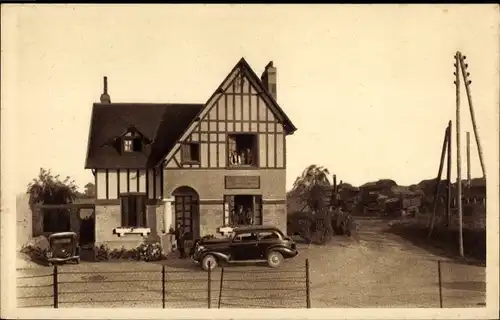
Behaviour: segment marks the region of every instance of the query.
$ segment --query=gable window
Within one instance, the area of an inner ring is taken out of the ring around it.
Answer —
[[[229,134],[228,137],[228,162],[230,166],[258,166],[257,145],[257,136],[254,134]]]
[[[146,227],[146,195],[125,195],[120,197],[121,199],[121,227]]]
[[[185,163],[193,163],[197,164],[200,163],[200,143],[190,142],[182,144],[182,162]]]
[[[142,141],[140,137],[136,134],[129,132],[123,138],[123,151],[126,152],[141,152],[142,150]]]

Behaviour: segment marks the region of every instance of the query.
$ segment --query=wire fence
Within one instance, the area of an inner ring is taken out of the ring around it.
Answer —
[[[18,276],[18,307],[50,307],[55,308],[74,307],[111,308],[138,307],[163,308],[310,308],[309,263],[307,259],[303,267],[287,267],[272,269],[259,267],[242,269],[238,266],[227,268],[223,267],[207,272],[198,272],[191,270],[171,270],[164,266],[153,270],[77,271],[61,266],[53,266],[52,273]]]
[[[66,308],[70,307],[111,308],[139,307],[144,308],[311,308],[311,290],[315,295],[314,306],[321,307],[388,305],[449,308],[462,307],[485,307],[486,282],[480,271],[481,267],[446,261],[419,260],[415,270],[405,268],[403,278],[398,270],[390,269],[385,277],[380,278],[380,274],[376,275],[379,280],[376,286],[351,281],[356,277],[339,274],[342,270],[326,275],[320,271],[324,267],[317,265],[311,282],[309,260],[302,265],[290,264],[275,269],[257,266],[234,266],[217,268],[208,272],[190,269],[175,269],[170,267],[147,264],[138,267],[121,266],[126,270],[80,271],[87,266],[55,266],[51,269],[29,269],[18,273],[17,286],[18,307],[39,307]]]

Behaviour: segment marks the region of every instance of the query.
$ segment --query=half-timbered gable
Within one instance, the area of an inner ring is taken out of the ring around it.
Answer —
[[[220,169],[225,168],[286,168],[285,147],[285,136],[295,130],[293,125],[260,80],[251,69],[243,58],[234,68],[208,101],[205,107],[197,118],[189,127],[176,145],[165,159],[167,169],[186,168]]]

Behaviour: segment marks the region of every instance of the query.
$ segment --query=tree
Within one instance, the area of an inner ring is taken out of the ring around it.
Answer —
[[[90,197],[94,197],[95,195],[95,187],[94,183],[90,182],[83,187],[85,188],[84,195]]]
[[[291,193],[297,196],[301,202],[314,212],[318,212],[326,208],[329,190],[331,186],[328,176],[330,174],[328,169],[321,166],[313,165],[309,165],[294,182]]]
[[[292,191],[305,206],[309,208],[310,219],[307,220],[312,223],[303,224],[305,229],[303,232],[308,242],[313,240],[311,234],[315,232],[319,235],[318,243],[325,243],[329,241],[333,235],[332,216],[333,213],[330,209],[329,205],[331,189],[331,185],[328,177],[330,173],[328,169],[321,166],[313,165],[309,165],[295,181],[293,186]]]
[[[29,203],[33,211],[35,205],[39,204],[62,205],[72,203],[78,196],[77,186],[73,180],[68,176],[63,180],[61,180],[59,175],[53,175],[50,170],[40,168],[38,176],[28,185],[27,192],[29,195]],[[61,231],[69,225],[69,209],[54,209],[48,210],[44,209],[43,214],[44,231],[54,232]]]

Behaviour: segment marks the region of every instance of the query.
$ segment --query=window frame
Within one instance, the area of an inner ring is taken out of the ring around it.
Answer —
[[[147,209],[147,195],[144,193],[127,193],[119,195],[120,203],[120,228],[148,228]],[[130,207],[130,198],[135,198],[134,202],[135,210],[134,208],[135,214],[135,218],[136,222],[134,226],[128,222],[132,219],[130,219],[130,210],[125,211],[124,202],[128,200],[127,207]],[[141,216],[137,209],[138,207],[138,199],[142,199],[142,203],[141,206],[143,211],[142,220],[141,222]],[[127,217],[124,216],[127,215]]]
[[[252,132],[226,132],[226,169],[232,169],[236,168],[255,169],[260,168],[260,155],[259,148],[260,150],[259,142],[259,138],[258,133]],[[251,136],[253,140],[253,145],[251,149],[252,158],[253,164],[245,165],[247,164],[231,164],[230,157],[230,151],[231,153],[230,144],[234,137],[235,146],[237,149],[237,145],[236,138],[238,136]]]
[[[201,147],[200,142],[190,141],[188,142],[183,142],[181,145],[181,164],[201,164]],[[186,159],[186,154],[184,150],[188,147],[191,148],[195,145],[197,149],[198,159],[193,161],[192,156],[192,149],[189,150],[189,154],[191,158],[192,159]]]
[[[232,197],[234,203],[234,197],[239,196],[247,196],[252,197],[253,208],[252,225],[260,226],[263,225],[263,196],[260,194],[224,194],[223,197],[222,209],[223,211],[223,217],[222,226],[239,226],[236,224],[232,221],[232,217],[231,210],[235,208],[231,208],[230,201],[225,201]],[[255,207],[257,204],[258,208]],[[258,216],[255,214],[258,213]]]
[[[140,134],[139,133],[130,131],[125,134],[122,138],[121,148],[122,152],[127,153],[132,153],[143,152],[144,142]],[[130,148],[127,147],[128,143],[130,143]],[[139,147],[137,150],[136,145],[136,143]]]

